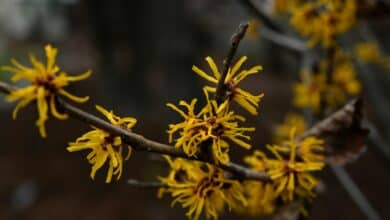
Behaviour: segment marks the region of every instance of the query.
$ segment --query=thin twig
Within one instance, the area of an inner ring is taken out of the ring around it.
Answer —
[[[274,22],[259,8],[255,6],[251,0],[238,0],[241,5],[248,10],[248,12],[254,15],[261,21],[264,26],[261,29],[261,37],[273,43],[285,48],[290,49],[297,52],[302,53],[310,49],[307,45],[305,41],[289,36],[283,32],[281,28]]]
[[[225,83],[225,79],[231,66],[232,62],[233,59],[236,53],[239,44],[245,35],[246,32],[249,25],[248,23],[244,24],[239,25],[239,31],[232,36],[231,42],[231,46],[225,59],[223,69],[217,87],[215,99],[219,105],[220,104],[226,99],[227,86]]]
[[[11,85],[4,82],[0,81],[0,91],[3,93],[8,94],[12,91],[17,89],[18,88],[14,87]]]
[[[58,104],[58,108],[68,114],[69,116],[82,122],[104,130],[114,135],[117,135],[121,137],[124,143],[131,145],[135,150],[152,152],[162,154],[194,160],[212,163],[242,179],[265,181],[270,181],[269,175],[263,172],[257,172],[243,166],[230,162],[226,164],[216,164],[209,160],[199,157],[188,157],[182,150],[169,145],[154,141],[146,138],[138,134],[131,132],[130,131],[113,125],[108,122],[101,119],[74,106],[59,98],[57,104]],[[17,88],[0,81],[0,91],[8,94]],[[305,133],[297,137],[297,141],[303,138],[311,135],[315,135],[315,130],[316,126],[313,126],[314,131],[310,129]]]
[[[237,32],[232,35],[231,42],[231,46],[226,57],[224,61],[223,69],[220,77],[218,81],[217,87],[215,95],[215,100],[219,105],[223,103],[228,98],[228,94],[230,94],[230,90],[229,83],[225,81],[231,67],[233,59],[235,55],[238,48],[239,44],[244,37],[248,27],[249,23],[248,22],[244,24],[240,24]],[[215,163],[217,163],[211,151],[212,147],[212,142],[209,138],[201,144],[200,149],[200,153],[197,155]],[[213,107],[213,115],[217,115],[216,111]]]
[[[169,145],[164,144],[147,139],[142,136],[125,129],[115,126],[99,118],[76,107],[68,103],[61,99],[58,99],[58,108],[66,113],[73,118],[96,127],[104,130],[114,135],[121,136],[124,142],[132,146],[134,149],[154,152],[162,154],[168,154],[177,157],[185,157],[185,153],[179,149],[173,147]]]
[[[191,160],[195,160],[212,163],[213,162],[203,158],[189,157],[181,150],[172,146],[154,141],[146,138],[141,135],[131,132],[130,131],[113,125],[108,122],[101,119],[74,106],[59,98],[58,97],[57,107],[62,111],[68,114],[69,116],[82,122],[104,130],[114,135],[117,135],[121,137],[124,143],[131,145],[135,150],[153,152]],[[263,181],[270,181],[270,177],[266,173],[256,172],[237,164],[231,162],[225,165],[215,164],[219,167],[236,175],[242,179],[249,179]],[[6,83],[0,81],[0,91],[8,94],[16,89],[18,89]]]
[[[387,166],[390,167],[390,148],[388,142],[386,142],[377,129],[374,124],[367,122],[368,128],[370,129],[369,142],[370,142],[372,147],[374,148],[377,153],[378,156],[382,158],[386,163]]]
[[[169,187],[164,184],[160,182],[145,182],[134,179],[129,179],[127,182],[129,185],[135,188],[139,188],[148,189],[152,188],[152,189],[164,187]]]
[[[275,31],[281,32],[282,30],[279,26],[268,17],[263,11],[256,7],[256,5],[250,0],[238,0],[241,5],[243,6],[251,13],[261,20],[264,25]]]
[[[348,173],[343,167],[335,166],[331,166],[331,168],[333,172],[336,176],[345,190],[346,190],[353,200],[368,219],[373,220],[377,220],[381,219],[379,215],[367,199],[353,180]]]
[[[266,27],[262,27],[260,36],[269,41],[275,44],[288,49],[295,51],[299,53],[304,53],[310,49],[305,41],[298,39],[276,31],[270,29]]]
[[[207,161],[202,158],[189,157],[181,150],[172,146],[161,143],[151,140],[147,139],[140,135],[118,127],[114,126],[107,122],[81,110],[61,100],[59,107],[63,107],[64,111],[74,118],[102,129],[112,134],[121,136],[124,142],[129,144],[136,150],[152,152],[174,156],[193,160],[197,160],[206,162],[210,162],[212,161]],[[220,167],[241,177],[248,179],[255,179],[264,181],[268,181],[270,179],[266,173],[253,172],[253,171],[239,165],[233,163],[229,163],[226,165],[219,165]]]

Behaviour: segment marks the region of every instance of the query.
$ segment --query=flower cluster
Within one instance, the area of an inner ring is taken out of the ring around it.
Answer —
[[[211,164],[189,161],[181,158],[173,159],[166,157],[171,169],[168,176],[159,178],[164,185],[159,191],[159,197],[166,193],[175,198],[172,203],[172,207],[176,203],[180,203],[183,208],[187,208],[188,210],[186,214],[189,219],[198,220],[203,212],[207,219],[218,219],[218,215],[224,211],[225,205],[230,209],[240,206],[245,206],[247,202],[244,196],[242,186],[238,181],[225,178],[225,172]]]
[[[191,157],[197,157],[201,154],[208,156],[212,155],[214,161],[225,164],[229,161],[229,142],[234,143],[246,149],[250,149],[251,145],[246,142],[251,139],[246,133],[255,129],[251,127],[240,127],[239,122],[245,121],[245,118],[236,114],[229,109],[231,100],[235,101],[251,113],[257,115],[257,108],[263,94],[253,95],[246,91],[238,87],[238,84],[249,75],[255,74],[262,69],[261,66],[256,66],[246,70],[238,71],[247,58],[244,56],[235,64],[229,69],[225,78],[221,79],[222,75],[217,66],[211,57],[205,57],[214,75],[212,76],[195,66],[191,67],[193,71],[208,81],[217,85],[223,80],[225,87],[223,102],[219,104],[216,100],[211,99],[209,93],[216,93],[217,87],[204,86],[203,90],[205,94],[207,104],[197,113],[194,106],[198,100],[194,99],[189,103],[180,100],[179,105],[184,107],[185,111],[170,103],[166,105],[177,112],[183,117],[184,121],[174,124],[170,124],[168,132],[170,143],[175,142],[175,147],[183,149],[186,154]],[[176,133],[178,136],[174,140]]]
[[[229,147],[233,143],[249,150],[252,146],[246,142],[251,139],[247,132],[254,131],[253,127],[241,127],[239,122],[244,122],[245,118],[236,114],[230,109],[230,105],[233,100],[252,114],[256,116],[258,106],[263,94],[253,95],[237,86],[248,76],[257,73],[261,70],[261,66],[256,66],[246,70],[238,71],[248,57],[242,57],[228,70],[225,79],[212,58],[208,57],[206,59],[212,71],[212,76],[195,66],[191,69],[206,80],[216,85],[215,87],[205,86],[203,90],[205,95],[206,105],[197,112],[196,108],[197,99],[193,99],[190,103],[179,101],[179,107],[168,102],[167,106],[182,115],[183,121],[175,124],[170,124],[168,131],[170,143],[174,142],[176,147],[182,149],[190,157],[201,157],[212,158],[215,163],[225,164],[229,162]],[[179,202],[184,208],[188,208],[187,217],[198,220],[203,212],[207,219],[216,219],[226,206],[235,211],[244,210],[248,204],[246,199],[248,191],[241,182],[228,178],[228,174],[213,165],[181,159],[172,159],[167,157],[171,170],[168,176],[159,180],[166,186],[160,189],[160,194],[168,193],[175,198],[172,204]],[[224,96],[221,103],[214,99],[210,98],[210,93],[217,93],[217,87],[221,82],[224,83]],[[257,198],[251,198],[259,202]]]
[[[238,213],[245,214],[252,216],[260,216],[272,214],[276,209],[276,204],[275,200],[277,196],[275,189],[272,182],[245,181],[243,184],[245,191],[245,196],[249,205],[240,207],[239,206]],[[268,159],[266,155],[262,152],[256,149],[251,156],[245,156],[244,161],[254,170],[260,172],[267,172],[268,168],[266,163]]]
[[[123,167],[123,160],[128,160],[131,154],[131,147],[127,146],[128,151],[126,156],[123,158],[123,144],[121,137],[113,135],[101,129],[93,128],[95,129],[83,135],[74,142],[69,143],[67,150],[71,152],[91,149],[91,151],[86,157],[88,161],[92,166],[90,177],[94,180],[97,169],[98,171],[108,160],[108,172],[106,178],[106,183],[110,183],[114,174],[118,181],[121,176]],[[104,115],[109,121],[112,124],[119,127],[130,130],[136,123],[136,119],[129,117],[121,118],[115,115],[112,111],[108,111],[102,107],[97,105],[96,109]]]
[[[69,93],[64,89],[69,83],[86,79],[91,75],[91,70],[78,76],[70,76],[56,65],[56,59],[58,51],[50,45],[46,45],[45,50],[47,60],[46,64],[42,63],[33,55],[30,56],[31,67],[24,66],[15,60],[11,61],[14,66],[5,66],[0,69],[10,72],[14,74],[11,79],[14,82],[26,79],[29,83],[27,86],[10,91],[10,94],[6,98],[7,101],[19,101],[13,112],[13,118],[15,119],[20,108],[24,107],[31,103],[35,102],[39,113],[39,117],[36,123],[42,137],[46,137],[45,121],[47,121],[49,108],[52,115],[58,119],[63,120],[67,119],[68,115],[58,111],[56,105],[57,101],[56,96],[63,96],[75,102],[82,103],[87,101],[90,97],[78,97]],[[87,149],[92,150],[87,156],[88,161],[92,166],[90,175],[93,180],[97,172],[108,160],[108,171],[106,179],[107,183],[111,182],[112,176],[116,175],[117,179],[121,177],[123,166],[123,160],[127,160],[130,156],[132,147],[128,146],[127,156],[123,157],[123,143],[121,137],[113,135],[106,131],[96,128],[93,130],[83,135],[74,142],[70,143],[67,149],[70,153]],[[115,115],[112,111],[108,111],[99,105],[95,108],[104,115],[112,125],[129,130],[136,124],[136,119],[128,117],[122,118]]]
[[[283,1],[277,1],[276,10],[289,12],[291,15],[290,23],[304,36],[309,38],[308,44],[312,46],[318,44],[319,44],[326,48],[334,45],[337,36],[344,33],[352,27],[356,20],[357,6],[356,0],[350,0],[346,1],[342,0],[317,0],[313,1],[289,1],[289,3],[283,3]]]
[[[355,96],[359,94],[362,86],[356,77],[356,72],[354,66],[351,61],[350,56],[341,50],[337,50],[332,61],[324,60],[321,65],[318,72],[313,72],[303,71],[301,75],[301,82],[297,83],[293,86],[294,96],[293,104],[297,107],[302,108],[309,108],[318,113],[324,106],[334,109],[346,101],[349,96]],[[332,66],[332,70],[328,75],[330,64]]]
[[[240,70],[247,57],[242,57],[224,73],[220,72],[212,58],[206,56],[206,60],[213,74],[208,74],[196,66],[191,67],[194,72],[215,85],[213,86],[204,86],[205,105],[196,110],[197,98],[190,102],[180,101],[177,106],[168,102],[167,106],[178,113],[184,119],[177,123],[170,124],[168,129],[169,141],[182,150],[188,158],[173,158],[165,156],[171,170],[166,177],[159,177],[162,186],[159,190],[158,197],[168,194],[173,198],[172,205],[179,203],[188,210],[186,214],[189,219],[197,220],[203,216],[209,219],[216,219],[226,209],[255,216],[270,214],[277,210],[279,201],[290,202],[297,198],[312,199],[318,180],[310,173],[320,170],[324,167],[324,141],[314,137],[309,137],[298,140],[295,135],[306,131],[306,123],[300,115],[288,115],[284,124],[276,128],[278,144],[266,146],[274,157],[270,157],[258,150],[244,159],[253,171],[268,173],[271,180],[264,182],[243,179],[235,173],[229,173],[220,168],[230,165],[229,151],[232,144],[247,149],[251,148],[249,132],[255,131],[254,127],[242,127],[245,118],[231,110],[231,102],[236,102],[251,114],[256,115],[263,94],[254,95],[240,88],[239,84],[248,76],[259,73],[261,66]],[[57,50],[49,45],[45,47],[47,60],[46,66],[31,55],[32,68],[25,67],[13,60],[14,67],[3,67],[3,69],[14,73],[13,81],[25,79],[31,82],[28,86],[11,92],[6,99],[10,101],[21,100],[14,111],[14,118],[19,109],[32,102],[36,102],[39,114],[37,124],[43,137],[46,133],[44,124],[48,117],[49,106],[53,116],[59,119],[66,119],[68,115],[58,112],[56,104],[56,95],[62,95],[76,102],[86,102],[88,97],[82,98],[71,95],[62,88],[71,82],[82,80],[90,76],[90,72],[72,77],[61,71],[55,63]],[[341,97],[346,94],[353,94],[360,90],[360,85],[355,79],[353,67],[345,54],[338,52],[335,56],[330,83],[326,72],[330,64],[324,61],[321,65],[319,73],[312,76],[306,73],[302,74],[304,83],[295,85],[296,98],[295,103],[301,107],[310,107],[317,110],[324,101],[330,105],[344,101],[330,99],[334,96]],[[90,177],[94,179],[98,170],[107,164],[106,183],[110,183],[113,178],[120,179],[123,171],[123,164],[131,155],[132,147],[126,144],[123,137],[100,128],[92,127],[93,129],[70,143],[66,149],[70,152],[89,150],[86,159],[91,166]],[[105,116],[110,125],[129,131],[136,125],[137,119],[130,117],[120,117],[102,107],[97,105],[96,109]],[[301,7],[299,0],[294,2],[294,8]],[[213,98],[210,94],[219,93]],[[198,159],[202,162],[188,159]],[[321,3],[327,5],[326,0]],[[337,6],[339,11],[341,6]]]
[[[24,66],[15,60],[11,61],[14,66],[5,66],[0,69],[11,72],[15,75],[10,79],[14,82],[16,82],[23,79],[29,81],[28,85],[22,88],[17,89],[11,92],[5,99],[10,102],[19,101],[19,102],[13,112],[13,118],[15,119],[20,108],[22,108],[33,102],[37,102],[37,109],[39,114],[39,118],[36,122],[42,137],[46,137],[45,123],[48,119],[48,115],[49,107],[53,116],[61,120],[67,119],[67,115],[59,112],[56,107],[56,95],[61,95],[66,97],[73,101],[80,103],[86,102],[90,97],[78,97],[71,94],[62,88],[69,85],[69,83],[86,79],[90,76],[91,72],[89,71],[78,76],[70,76],[56,65],[57,49],[52,47],[51,45],[46,45],[45,50],[47,59],[47,63],[45,64],[37,60],[34,55],[30,55],[30,62],[32,63],[32,67],[28,67]]]
[[[265,170],[270,176],[273,181],[272,183],[274,192],[274,197],[281,197],[283,201],[288,202],[293,200],[295,196],[310,199],[315,195],[313,191],[318,182],[311,172],[320,170],[325,166],[323,153],[324,149],[323,145],[324,141],[313,137],[309,137],[302,140],[296,140],[295,131],[294,127],[290,132],[290,138],[278,145],[269,145],[267,147],[275,157],[275,159],[271,159],[260,151],[255,151],[255,154],[244,159],[254,170]]]
[[[356,71],[352,62],[350,56],[341,50],[337,50],[335,54],[334,61],[328,61],[323,63],[323,69],[329,69],[329,65],[333,65],[333,71],[331,75],[330,83],[328,84],[328,88],[325,93],[325,97],[326,101],[330,107],[334,109],[334,108],[339,106],[346,101],[348,96],[355,96],[359,94],[361,90],[361,85],[356,75]],[[329,64],[329,62],[333,62],[333,64]]]
[[[251,145],[244,140],[250,140],[250,136],[246,135],[246,132],[254,131],[254,127],[240,127],[237,121],[244,121],[244,118],[236,114],[228,109],[228,101],[226,101],[219,106],[214,99],[211,101],[206,91],[205,93],[207,104],[199,113],[195,113],[195,105],[198,100],[194,99],[189,103],[180,100],[179,105],[187,109],[184,111],[172,104],[168,103],[168,107],[169,107],[177,112],[183,117],[184,121],[174,124],[170,124],[168,132],[169,136],[169,142],[173,143],[173,136],[177,133],[179,134],[175,141],[175,147],[182,148],[187,155],[191,157],[197,157],[201,152],[206,153],[211,152],[215,161],[225,164],[230,161],[228,153],[229,149],[229,145],[228,140],[246,149],[250,149]]]
[[[322,93],[326,88],[326,82],[327,82],[325,73],[313,73],[305,70],[300,73],[301,81],[293,85],[293,89],[294,95],[293,104],[298,107],[303,108],[308,108],[312,109],[316,112],[318,112],[321,106]]]
[[[263,216],[269,215],[273,213],[277,210],[277,205],[275,199],[276,197],[275,190],[272,184],[263,182],[255,181],[245,181],[243,184],[244,190],[244,194],[247,201],[247,206],[239,206],[234,209],[235,212],[242,215],[246,215],[254,217]]]
[[[289,138],[291,129],[295,127],[295,135],[299,135],[306,131],[308,126],[307,125],[305,120],[303,116],[297,113],[287,113],[285,117],[283,123],[280,124],[275,127],[275,132],[274,139],[275,143],[279,143],[284,140],[288,138]]]

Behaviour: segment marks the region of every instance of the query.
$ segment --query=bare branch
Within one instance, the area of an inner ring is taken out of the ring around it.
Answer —
[[[380,220],[381,218],[377,211],[371,204],[345,169],[344,167],[340,167],[331,165],[331,169],[343,186],[344,188],[354,201],[362,212],[363,212],[367,219],[372,220]]]
[[[216,93],[215,99],[220,105],[226,98],[227,85],[225,83],[225,79],[230,68],[232,63],[232,61],[236,53],[239,44],[245,35],[246,32],[249,25],[248,23],[244,23],[246,24],[241,24],[239,27],[239,31],[232,36],[231,42],[231,46],[228,52],[226,59],[224,60],[224,64],[221,76],[218,83]]]
[[[261,20],[264,25],[275,31],[281,32],[282,31],[280,27],[267,16],[261,9],[257,8],[255,4],[250,0],[238,0],[240,4],[248,10],[248,12],[252,13],[254,15],[259,19]]]
[[[231,162],[227,164],[217,164],[205,158],[188,157],[182,150],[169,145],[154,141],[146,138],[141,135],[137,134],[113,125],[68,103],[61,99],[58,99],[58,108],[68,114],[69,116],[82,122],[96,127],[106,131],[112,134],[120,136],[125,143],[131,145],[135,150],[152,152],[169,155],[175,157],[179,157],[191,160],[196,160],[214,164],[223,169],[234,174],[237,178],[264,181],[270,181],[270,178],[267,173],[257,172],[245,167]],[[315,136],[324,137],[324,134],[329,134],[327,129],[331,120],[340,117],[345,117],[344,112],[346,107],[348,110],[352,104],[349,103],[342,109],[315,125],[305,133],[297,138],[302,139],[309,136]],[[5,83],[0,81],[0,91],[7,93],[11,93],[15,88]],[[330,137],[325,139],[327,145],[333,144]]]
[[[179,157],[191,160],[196,160],[211,163],[213,162],[203,158],[189,157],[181,150],[172,146],[154,141],[146,138],[141,135],[131,132],[130,131],[113,125],[108,122],[101,119],[74,106],[59,98],[58,99],[57,103],[59,110],[60,110],[68,114],[69,116],[82,122],[104,130],[114,135],[117,135],[121,137],[124,143],[131,145],[135,150],[152,152],[169,155],[175,157]],[[256,172],[237,164],[231,162],[225,165],[217,164],[216,165],[225,170],[230,172],[240,178],[264,181],[270,181],[269,176],[265,173]],[[8,94],[16,89],[8,84],[0,81],[0,91]]]
[[[262,27],[261,30],[261,37],[275,44],[280,46],[300,53],[304,53],[310,49],[307,45],[305,41],[301,40],[273,30],[266,27]]]
[[[61,108],[72,117],[86,123],[102,129],[106,131],[115,135],[121,136],[124,142],[132,146],[136,150],[152,152],[169,155],[171,156],[184,158],[192,160],[197,160],[205,162],[212,162],[201,158],[189,157],[181,150],[172,146],[161,143],[151,140],[147,139],[140,135],[118,127],[114,126],[107,122],[81,110],[61,100],[59,106]],[[217,165],[222,168],[237,175],[246,179],[255,179],[265,181],[269,180],[268,174],[262,173],[254,172],[246,168],[236,164],[232,163],[228,163],[227,165]]]
[[[383,158],[389,168],[390,166],[390,148],[388,143],[382,136],[377,129],[374,124],[367,122],[367,126],[369,127],[370,131],[369,137],[368,137],[370,145],[376,152],[379,157]]]
[[[11,85],[4,82],[0,81],[0,91],[6,94],[12,93],[10,92],[16,89],[16,88]]]
[[[307,45],[305,41],[289,36],[283,32],[283,30],[274,22],[259,8],[255,6],[251,0],[238,0],[241,5],[245,8],[252,14],[256,16],[262,23],[265,26],[261,28],[261,37],[273,43],[285,48],[290,49],[297,52],[302,53],[310,49]]]

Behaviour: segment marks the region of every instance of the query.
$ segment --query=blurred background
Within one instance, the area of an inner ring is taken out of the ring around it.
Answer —
[[[0,0],[0,65],[7,65],[13,57],[27,65],[28,54],[32,52],[43,58],[43,48],[48,42],[59,49],[58,65],[70,74],[78,74],[90,69],[94,70],[92,77],[84,82],[72,85],[69,91],[81,96],[88,95],[93,99],[82,108],[94,113],[93,104],[98,104],[114,110],[118,115],[135,117],[139,120],[134,130],[151,139],[167,142],[166,128],[169,123],[178,120],[177,115],[164,106],[168,102],[177,103],[180,99],[187,100],[202,96],[201,89],[204,82],[190,70],[192,65],[207,68],[203,57],[212,56],[220,65],[229,47],[230,37],[240,23],[255,18],[237,0],[172,0],[168,1],[148,0],[140,1],[118,0],[105,1],[97,0]],[[105,170],[100,170],[94,182],[89,177],[90,167],[82,153],[69,154],[66,150],[67,143],[89,130],[88,126],[72,119],[63,122],[48,120],[48,139],[41,139],[35,126],[36,112],[32,106],[22,110],[15,122],[10,118],[14,105],[1,101],[0,106],[0,219],[147,219],[185,219],[184,212],[179,205],[170,208],[171,198],[156,199],[157,190],[135,189],[125,184],[128,178],[153,181],[159,175],[166,175],[166,167],[158,155],[153,155],[142,152],[134,152],[130,160],[125,163],[124,174],[120,181],[104,185]],[[255,31],[244,39],[236,55],[248,55],[247,65],[261,64],[264,68],[263,73],[245,82],[245,87],[256,93],[264,91],[265,97],[261,104],[259,116],[254,117],[238,110],[248,118],[247,124],[257,127],[253,142],[255,149],[270,143],[274,126],[282,121],[285,113],[291,110],[292,83],[298,79],[301,60],[299,54],[274,44],[261,37],[261,23],[259,34]],[[383,219],[390,219],[390,182],[389,163],[384,154],[369,145],[367,150],[359,160],[345,167]],[[327,169],[319,175],[326,185],[326,193],[320,195],[313,205],[309,219],[366,219],[331,172]],[[385,103],[389,100],[390,71],[371,67],[363,67],[364,74],[369,74],[370,85],[364,84],[364,95],[370,88],[370,94],[374,93],[374,99],[367,100],[366,110],[370,118],[378,127],[378,134],[383,135],[384,143],[389,137],[389,116],[379,117],[376,109],[387,112]],[[384,52],[390,49],[387,41],[390,31],[390,16],[385,15],[368,19],[369,28],[382,44]],[[233,160],[241,163],[241,158],[246,152],[232,150]],[[254,1],[265,10],[272,6],[270,1]],[[243,219],[232,214],[225,213],[220,219]],[[9,81],[10,74],[1,72],[0,80]]]

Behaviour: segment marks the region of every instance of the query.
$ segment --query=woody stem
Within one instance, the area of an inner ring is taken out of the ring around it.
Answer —
[[[219,79],[217,87],[215,99],[219,105],[220,104],[223,103],[227,97],[226,98],[226,93],[228,88],[226,84],[225,85],[225,80],[232,63],[232,61],[236,53],[238,47],[241,41],[245,35],[247,29],[250,23],[240,24],[238,32],[233,35],[231,39],[231,46],[229,50],[225,60],[224,59],[224,64],[220,79]]]

